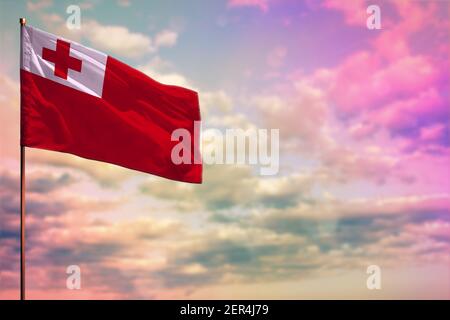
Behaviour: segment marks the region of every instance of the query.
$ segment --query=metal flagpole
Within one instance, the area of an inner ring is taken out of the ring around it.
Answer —
[[[20,300],[25,300],[25,203],[26,205],[25,198],[25,147],[23,146],[21,140],[20,149]],[[20,26],[20,62],[22,67],[23,52],[22,43],[22,38],[23,28],[27,22],[25,18],[19,18]]]

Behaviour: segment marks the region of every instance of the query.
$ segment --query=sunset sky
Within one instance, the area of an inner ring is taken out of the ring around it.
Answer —
[[[351,298],[374,299],[450,298],[450,192],[449,77],[450,1],[279,0],[169,1],[94,0],[90,1],[24,1],[0,0],[0,299],[18,299],[19,287],[19,17],[27,17],[28,24],[100,50],[140,70],[161,82],[198,90],[204,130],[238,128],[280,129],[280,170],[276,176],[261,176],[254,165],[205,165],[202,185],[186,184],[66,154],[27,148],[27,297],[31,299],[275,299]],[[66,267],[77,264],[81,268],[82,290],[66,289]],[[368,30],[366,7],[372,3],[381,6],[381,30]],[[382,290],[367,290],[367,266],[379,265],[382,276]],[[68,30],[66,8],[73,3],[81,7],[81,30]]]

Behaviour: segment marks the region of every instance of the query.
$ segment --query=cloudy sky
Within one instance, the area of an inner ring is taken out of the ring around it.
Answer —
[[[235,128],[280,128],[280,170],[277,176],[264,177],[251,165],[205,165],[203,185],[183,184],[107,164],[42,150],[27,149],[27,293],[29,298],[129,298],[142,299],[247,298],[292,299],[321,298],[450,298],[449,52],[449,1],[322,1],[266,0],[193,1],[25,1],[1,0],[0,11],[0,298],[18,299],[19,269],[19,17],[27,17],[29,24],[102,51],[125,62],[164,83],[182,85],[199,91],[204,130]],[[66,289],[66,267],[73,264],[81,267],[82,290]],[[366,289],[367,267],[374,264],[382,269],[382,290]],[[374,2],[380,6],[382,30],[368,30],[366,7]],[[68,30],[66,8],[73,3],[81,7],[81,30]]]

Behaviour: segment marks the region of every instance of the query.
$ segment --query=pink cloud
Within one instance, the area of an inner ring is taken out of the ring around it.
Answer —
[[[409,151],[420,149],[425,152],[445,152],[445,146],[448,142],[448,96],[445,92],[448,88],[448,56],[440,54],[448,51],[448,46],[425,47],[417,39],[418,32],[448,37],[448,22],[438,14],[439,6],[435,3],[429,3],[401,1],[381,2],[382,15],[382,30],[369,40],[369,47],[351,54],[341,63],[333,68],[317,70],[312,76],[313,82],[325,90],[329,104],[333,105],[339,116],[349,125],[347,131],[349,136],[357,140],[372,137],[383,130],[394,136],[401,135],[403,139],[398,146],[398,150]],[[328,0],[323,3],[324,7],[342,12],[348,25],[366,27],[361,18],[366,18],[365,6],[369,4],[364,1],[350,2]]]
[[[420,121],[429,116],[438,115],[443,112],[445,112],[442,99],[438,93],[434,88],[432,88],[421,92],[416,96],[409,99],[397,100],[387,105],[380,111],[373,114],[374,121],[385,127],[386,127],[392,130],[400,130],[420,126]]]
[[[383,61],[379,56],[366,52],[358,52],[349,57],[344,63],[335,70],[334,79],[334,84],[330,89],[331,98],[335,101],[339,111],[349,115],[358,113],[364,110],[377,108],[384,103],[401,96],[410,95],[414,95],[417,91],[421,91],[433,85],[438,77],[438,70],[426,57],[420,56],[407,56],[396,60],[383,66]]]
[[[415,90],[423,90],[434,83],[439,72],[444,66],[436,65],[432,58],[412,53],[410,47],[414,33],[425,29],[435,33],[448,35],[448,22],[436,17],[438,8],[435,3],[423,3],[407,1],[394,1],[386,3],[395,7],[398,17],[392,18],[390,10],[382,10],[384,23],[381,31],[374,39],[368,50],[356,52],[347,58],[337,69],[333,70],[336,74],[333,80],[338,84],[334,91],[341,108],[345,111],[349,111],[360,106],[363,101],[358,96],[364,96],[365,101],[364,105],[380,102],[380,98],[384,98],[390,94],[413,94]],[[327,0],[322,4],[325,8],[337,10],[344,13],[347,23],[353,25],[359,21],[362,13],[365,21],[367,15],[365,10],[368,2],[361,0],[348,2],[332,0]],[[365,23],[360,26],[365,29]]]
[[[361,139],[373,134],[376,129],[374,125],[366,121],[364,122],[356,123],[349,128],[349,132],[351,136],[355,139]]]
[[[399,30],[401,33],[408,34],[419,30],[428,24],[435,24],[439,19],[435,19],[438,8],[435,2],[430,1],[426,2],[419,2],[400,0],[398,1],[392,1],[392,5],[394,5],[396,9],[397,13],[401,18],[401,21],[398,25]]]
[[[338,0],[325,0],[322,5],[325,8],[339,11],[343,13],[346,23],[350,25],[358,25],[365,26],[367,17],[366,10],[367,5],[365,4],[365,0],[342,1]]]
[[[422,128],[420,131],[420,139],[424,141],[433,141],[441,139],[445,136],[446,129],[447,129],[445,125],[441,124],[436,124],[431,126]]]
[[[389,1],[379,1],[375,3],[365,0],[342,1],[338,0],[325,0],[322,4],[323,8],[337,11],[343,14],[345,23],[351,26],[360,26],[365,28],[367,19],[369,15],[366,10],[369,5],[376,4],[380,6],[382,26],[396,29],[395,32],[399,32],[404,34],[414,32],[421,29],[426,24],[435,23],[435,12],[439,9],[435,2],[425,2],[403,0]],[[393,17],[389,8],[393,6],[397,15]],[[400,20],[396,17],[400,17]]]

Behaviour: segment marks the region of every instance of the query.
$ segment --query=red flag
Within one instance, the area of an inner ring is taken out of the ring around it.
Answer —
[[[22,35],[21,86],[21,145],[25,146],[69,153],[86,158],[110,163],[180,181],[202,183],[202,165],[193,159],[198,156],[199,135],[194,128],[194,122],[200,120],[199,102],[197,93],[185,88],[162,84],[119,61],[98,51],[58,37],[29,26],[24,26]],[[172,148],[180,142],[171,140],[172,131],[180,128],[185,129],[191,134],[191,163],[175,164],[171,158]]]

